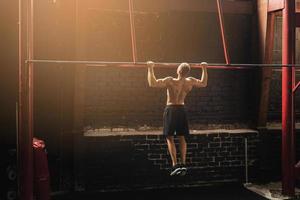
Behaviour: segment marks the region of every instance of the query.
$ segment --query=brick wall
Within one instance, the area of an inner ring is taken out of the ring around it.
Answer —
[[[248,138],[248,156],[249,172],[250,182],[255,177],[253,176],[257,169],[258,155],[257,147],[259,144],[259,132],[246,130],[224,131],[220,130],[218,131],[195,131],[191,136],[187,138],[188,145],[187,162],[189,169],[189,173],[186,177],[176,178],[170,177],[169,173],[171,162],[167,149],[165,139],[161,136],[159,132],[133,133],[134,132],[121,135],[113,133],[89,131],[83,138],[79,139],[82,153],[82,158],[78,160],[80,167],[76,170],[77,183],[80,183],[80,189],[91,190],[132,189],[150,187],[170,187],[177,186],[206,184],[220,182],[233,182],[231,181],[245,182],[245,138]],[[178,146],[178,140],[175,141]]]
[[[161,126],[162,122],[162,115],[166,100],[166,89],[149,88],[147,81],[147,69],[131,69],[89,68],[87,72],[85,94],[85,126],[92,128],[127,126],[131,127],[147,125],[148,126]],[[235,71],[209,70],[208,88],[193,89],[186,99],[186,105],[189,116],[191,127],[196,128],[204,128],[206,123],[206,128],[210,124],[220,124],[249,123],[255,116],[255,98],[253,93],[255,90],[251,81],[254,76],[254,72],[248,71]],[[176,70],[168,70],[156,69],[156,77],[159,78],[169,75],[175,76]],[[192,76],[199,77],[200,71],[193,69]]]

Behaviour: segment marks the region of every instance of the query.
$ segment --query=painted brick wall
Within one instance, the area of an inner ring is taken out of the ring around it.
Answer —
[[[95,137],[88,135],[80,139],[80,146],[84,147],[82,157],[77,164],[82,166],[76,171],[77,179],[81,189],[89,190],[130,189],[148,187],[161,187],[181,185],[188,185],[231,181],[245,182],[245,137],[248,141],[248,159],[250,178],[252,181],[257,168],[258,154],[257,147],[259,144],[259,136],[258,132],[254,131],[237,130],[229,132],[220,130],[221,131],[199,131],[195,132],[187,139],[188,147],[187,161],[189,169],[189,174],[183,178],[174,178],[169,176],[171,161],[167,149],[166,143],[164,138],[156,132],[148,134],[138,135],[123,135],[99,134]],[[177,139],[175,144],[179,145]]]

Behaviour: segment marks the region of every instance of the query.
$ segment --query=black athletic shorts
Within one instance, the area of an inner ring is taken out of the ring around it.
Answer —
[[[189,131],[187,115],[185,109],[184,105],[167,105],[164,111],[163,118],[163,135],[167,136],[181,135],[185,136],[189,135]]]

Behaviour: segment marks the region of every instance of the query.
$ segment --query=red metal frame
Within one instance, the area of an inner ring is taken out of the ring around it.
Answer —
[[[223,46],[224,55],[226,63],[226,64],[230,64],[230,59],[228,50],[227,45],[227,41],[225,36],[225,32],[224,19],[222,7],[220,0],[216,0],[217,4],[218,15],[220,28],[221,33],[221,37]]]
[[[282,69],[282,192],[284,195],[295,196],[295,149],[294,132],[295,127],[294,114],[294,97],[293,92],[294,83],[294,72],[293,67],[286,67]],[[295,0],[289,1],[284,1],[284,7],[282,11],[282,64],[295,63],[294,57],[295,53]]]
[[[300,82],[296,85],[295,82],[295,66],[290,66],[288,67],[282,67],[282,194],[290,196],[294,196],[295,194],[295,149],[295,123],[294,96],[295,92],[299,86]],[[299,24],[296,24],[296,18],[300,18],[298,14],[296,14],[295,5],[295,0],[273,0],[268,2],[268,13],[280,10],[282,10],[282,64],[295,64],[295,35],[296,25],[299,26]],[[267,41],[266,45],[269,45],[270,41]]]
[[[299,81],[296,85],[295,72],[295,64],[294,66],[282,67],[282,194],[290,196],[295,196],[295,181],[296,177],[295,175],[299,173],[294,170],[298,168],[295,165],[295,121],[294,98],[296,90],[300,85]],[[299,21],[296,25],[296,22],[300,17],[296,12],[295,0],[269,0],[268,5],[268,14],[275,11],[282,10],[282,65],[295,63],[295,35],[296,27],[300,26]],[[268,46],[271,41],[267,41],[266,44]]]
[[[134,23],[133,6],[133,0],[128,0],[129,8],[130,25],[131,35],[132,52],[132,58],[134,63],[137,62],[137,53],[136,40],[135,27]]]

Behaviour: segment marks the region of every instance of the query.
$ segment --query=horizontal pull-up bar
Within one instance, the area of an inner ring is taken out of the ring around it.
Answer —
[[[132,67],[136,68],[143,67],[141,68],[147,67],[147,63],[145,62],[118,62],[96,61],[80,61],[72,60],[74,61],[66,60],[26,60],[26,63],[52,64],[80,64],[85,65],[91,67],[110,67],[108,66],[115,67]],[[284,64],[286,65],[280,64],[235,64],[213,63],[208,63],[207,67],[209,68],[218,69],[249,69],[253,68],[270,67],[300,67],[300,64]],[[176,67],[181,63],[171,63],[159,62],[155,62],[155,64],[159,67],[165,67],[167,68],[172,67]],[[188,63],[194,68],[201,68],[201,63]]]

